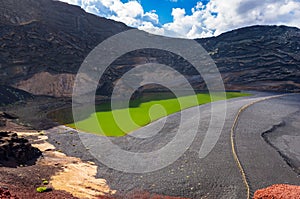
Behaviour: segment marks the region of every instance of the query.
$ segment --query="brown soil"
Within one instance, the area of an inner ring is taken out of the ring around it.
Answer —
[[[281,184],[276,184],[278,185],[273,185],[264,189],[257,190],[254,195],[253,199],[300,199],[300,186],[291,185]]]
[[[62,153],[58,152],[46,152],[49,154],[46,154],[47,158],[43,162],[44,164],[51,165],[62,165],[63,169],[52,176],[50,180],[51,184],[55,190],[63,190],[73,194],[75,196],[81,198],[101,198],[110,196],[116,193],[116,191],[111,189],[107,184],[105,179],[96,178],[97,166],[92,162],[83,162],[78,158],[73,157],[69,157]]]
[[[54,190],[49,192],[41,193],[36,192],[36,188],[42,185],[42,179],[46,179],[49,180],[54,174],[62,169],[60,165],[49,165],[41,164],[40,161],[44,158],[40,158],[36,163],[30,166],[24,166],[20,165],[16,167],[8,167],[0,166],[0,187],[4,192],[8,196],[6,198],[15,198],[13,196],[24,199],[31,198],[29,199],[40,198],[75,198],[71,194],[65,191],[58,190]],[[30,142],[34,142],[38,138],[36,136],[32,136],[32,132],[25,128],[23,128],[24,133],[18,136],[25,136]],[[6,127],[1,128],[1,130],[16,130],[13,128],[15,126],[17,130],[21,130],[23,126],[21,126],[8,122]],[[0,199],[5,198],[1,196]]]
[[[3,199],[20,199],[16,196],[11,194],[10,191],[4,188],[0,188],[0,198]]]

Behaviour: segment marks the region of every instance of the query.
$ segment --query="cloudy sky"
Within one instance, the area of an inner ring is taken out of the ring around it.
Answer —
[[[61,0],[61,1],[80,6],[88,12],[114,20],[123,22],[129,26],[134,27],[156,34],[173,37],[190,38],[198,38],[218,35],[224,32],[241,27],[259,24],[260,25],[284,25],[300,27],[300,0],[210,0]]]

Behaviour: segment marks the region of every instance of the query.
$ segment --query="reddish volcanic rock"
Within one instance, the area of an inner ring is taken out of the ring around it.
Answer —
[[[8,190],[1,188],[0,189],[0,198],[3,199],[17,199],[19,198],[11,194]]]
[[[257,190],[254,195],[253,199],[300,199],[300,186],[290,185],[280,184],[276,184],[278,185],[273,185],[264,189]]]

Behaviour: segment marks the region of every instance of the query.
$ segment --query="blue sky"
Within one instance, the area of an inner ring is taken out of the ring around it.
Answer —
[[[173,18],[171,14],[172,12],[172,8],[183,8],[187,11],[185,12],[189,15],[192,14],[191,9],[196,5],[199,0],[172,0],[139,0],[140,4],[142,5],[146,12],[148,12],[152,10],[156,10],[157,15],[158,13],[159,19],[161,24],[169,23],[173,21]],[[208,0],[201,0],[202,3],[206,4],[210,1]],[[121,1],[125,3],[129,1],[127,0],[123,0]]]
[[[201,38],[205,37],[216,36],[227,31],[247,26],[256,25],[283,25],[300,27],[300,0],[264,0],[260,1],[256,0],[59,0],[67,3],[80,6],[86,11],[99,16],[122,22],[129,26],[155,34],[172,37],[187,38]]]

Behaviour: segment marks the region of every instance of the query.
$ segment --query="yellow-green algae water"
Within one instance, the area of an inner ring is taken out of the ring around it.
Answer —
[[[162,95],[156,94],[155,97],[151,96],[145,97],[130,101],[128,108],[122,108],[111,110],[110,103],[103,103],[99,105],[96,105],[96,112],[91,114],[75,124],[73,123],[66,123],[63,121],[58,121],[70,127],[75,128],[81,131],[108,136],[123,136],[137,129],[163,117],[180,111],[192,107],[216,101],[245,96],[249,96],[251,94],[236,92],[226,92],[226,96],[224,93],[201,93],[191,96],[184,96],[176,98],[171,98],[167,99]],[[114,116],[120,119],[116,122]]]

